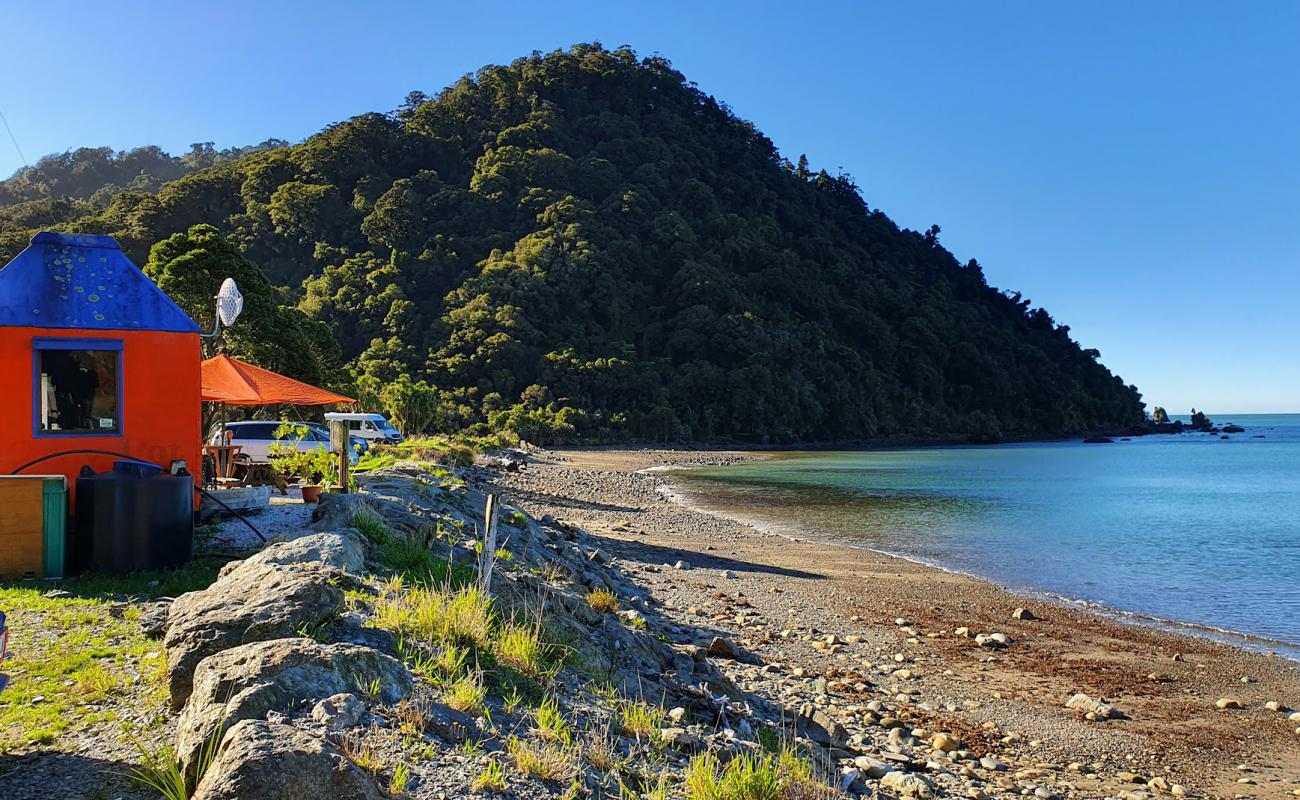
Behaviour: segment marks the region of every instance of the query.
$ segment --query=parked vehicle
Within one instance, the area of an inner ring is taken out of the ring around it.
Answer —
[[[328,421],[346,421],[353,436],[366,439],[372,443],[397,444],[404,441],[404,436],[383,415],[371,413],[343,413],[326,413],[324,418]]]
[[[349,435],[349,444],[358,455],[363,455],[368,451],[370,444],[370,440],[354,435]],[[309,422],[304,424],[322,434],[329,440],[330,436],[329,428],[327,424]]]
[[[0,663],[3,663],[7,655],[7,646],[9,635],[6,619],[4,612],[0,611]],[[0,673],[0,692],[2,692],[9,682],[9,677]]]
[[[279,436],[275,435],[284,423],[273,421],[242,421],[225,423],[225,432],[230,444],[242,446],[235,463],[271,463],[270,449],[272,445],[289,446],[301,452],[308,452],[318,447],[329,448],[330,439],[328,431],[322,432],[308,423],[293,423],[305,429],[300,439],[295,433]],[[222,444],[222,426],[218,424],[213,427],[209,440],[210,444]],[[350,448],[350,462],[355,465],[358,459],[357,448]]]

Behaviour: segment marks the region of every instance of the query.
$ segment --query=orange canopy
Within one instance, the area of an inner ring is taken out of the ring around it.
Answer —
[[[357,402],[351,398],[327,391],[230,357],[223,353],[201,363],[201,396],[203,401],[237,405],[261,405],[280,404],[303,405],[325,405]]]

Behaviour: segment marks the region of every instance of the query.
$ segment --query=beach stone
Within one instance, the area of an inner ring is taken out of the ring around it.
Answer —
[[[980,764],[985,769],[995,771],[1003,771],[1007,770],[1007,766],[994,757],[986,755],[980,758]]]
[[[319,627],[339,615],[344,609],[344,593],[334,580],[342,573],[321,564],[296,564],[252,563],[231,571],[204,590],[183,594],[175,600],[169,612],[167,630],[163,641],[169,668],[169,691],[173,708],[180,709],[190,695],[194,671],[203,658],[221,651],[253,642],[295,637],[300,629]]]
[[[350,728],[357,726],[366,712],[366,705],[357,695],[350,693],[338,693],[316,703],[312,711],[312,719],[329,729],[338,730]]]
[[[1277,701],[1271,699],[1264,704],[1265,709],[1271,712],[1284,712],[1288,710],[1287,708]]]
[[[929,782],[920,776],[901,771],[891,771],[883,776],[880,780],[881,788],[894,792],[903,797],[928,798],[933,796],[932,788]]]
[[[996,633],[980,634],[975,637],[976,644],[983,647],[998,649],[1008,646],[1011,642],[1010,637],[1003,633],[995,632]]]
[[[1065,707],[1072,710],[1081,711],[1099,720],[1124,718],[1124,714],[1113,706],[1101,700],[1092,698],[1088,695],[1083,693],[1076,693],[1066,702]]]
[[[1300,711],[1292,713],[1288,715],[1288,720],[1300,722]]]
[[[247,569],[260,564],[272,564],[283,565],[299,563],[318,563],[356,574],[364,570],[366,550],[365,545],[358,531],[348,528],[339,531],[316,533],[285,541],[273,543],[247,559],[226,564],[219,573],[219,578],[225,577],[239,569]]]
[[[1026,608],[1017,608],[1013,611],[1012,615],[1014,619],[1025,621],[1031,621],[1039,618],[1030,610]]]
[[[842,725],[823,711],[813,707],[811,703],[805,703],[799,712],[798,723],[798,729],[800,733],[816,743],[826,747],[842,748],[847,740],[848,734]]]
[[[950,753],[960,749],[960,741],[951,735],[946,733],[937,733],[931,739],[930,743],[932,747],[946,753]]]
[[[854,766],[865,776],[869,778],[876,779],[881,778],[890,771],[889,765],[878,759],[863,755],[854,758]]]
[[[954,632],[956,636],[964,638],[971,638],[971,632],[969,627],[963,626],[956,628]]]
[[[151,639],[160,639],[164,635],[172,600],[161,600],[153,602],[143,603],[138,606],[139,612],[138,621],[145,636]]]
[[[687,562],[683,560],[679,560],[673,564],[673,568],[679,570],[687,570],[691,569],[691,565]]]
[[[660,729],[660,738],[663,744],[680,749],[690,749],[698,746],[701,742],[700,737],[679,726]]]
[[[347,758],[324,737],[309,734],[293,727],[259,720],[243,720],[227,731],[212,763],[193,794],[193,800],[301,800],[305,798],[328,798],[332,800],[381,800],[386,797],[363,770]]]
[[[360,684],[378,682],[380,702],[391,704],[410,696],[414,682],[405,667],[393,658],[369,647],[351,644],[320,644],[304,637],[249,643],[210,656],[201,661],[194,673],[193,690],[176,724],[176,756],[189,771],[201,751],[216,730],[230,730],[238,721],[265,718],[270,711],[285,713],[303,702],[362,692]]]
[[[1217,708],[1221,710],[1232,709],[1244,709],[1245,705],[1239,700],[1235,698],[1225,697],[1217,700],[1215,704]]]
[[[734,644],[729,640],[723,637],[714,637],[710,642],[706,649],[706,653],[710,656],[735,660],[739,660],[739,653]]]

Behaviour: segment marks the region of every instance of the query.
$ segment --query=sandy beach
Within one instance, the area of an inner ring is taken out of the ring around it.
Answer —
[[[986,581],[866,550],[819,542],[814,530],[792,540],[713,513],[702,512],[669,497],[667,479],[655,467],[725,463],[757,454],[720,451],[592,449],[536,452],[522,471],[500,474],[497,482],[534,515],[551,514],[606,538],[610,552],[668,616],[725,636],[747,655],[726,668],[743,688],[791,704],[810,703],[842,723],[849,733],[886,744],[898,737],[889,720],[896,717],[912,728],[954,732],[969,747],[1006,766],[1006,790],[1035,779],[1078,797],[1191,796],[1265,798],[1300,796],[1300,716],[1300,664],[1283,658],[1115,619],[1065,604],[1018,596]],[[1091,719],[1065,703],[1080,692],[1117,710],[1111,719]],[[1010,639],[1005,647],[977,645],[975,636],[997,633]],[[1013,618],[1016,608],[1028,608],[1035,619]]]

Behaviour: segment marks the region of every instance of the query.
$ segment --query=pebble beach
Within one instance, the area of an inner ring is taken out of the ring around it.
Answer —
[[[968,778],[983,770],[1000,791],[1030,796],[1139,797],[1182,796],[1261,798],[1300,797],[1300,663],[1206,639],[1129,623],[1069,605],[1016,595],[994,584],[883,554],[818,541],[815,530],[802,537],[779,536],[721,515],[694,509],[675,498],[667,468],[723,464],[755,455],[723,451],[592,449],[535,452],[520,471],[498,473],[495,482],[531,513],[552,515],[606,538],[625,572],[651,592],[665,615],[715,632],[745,654],[723,668],[742,688],[824,716],[858,744],[875,744],[882,760],[926,760],[943,751],[943,736],[961,737],[964,747],[979,754],[979,764],[942,764],[931,781],[944,796],[988,796]]]

